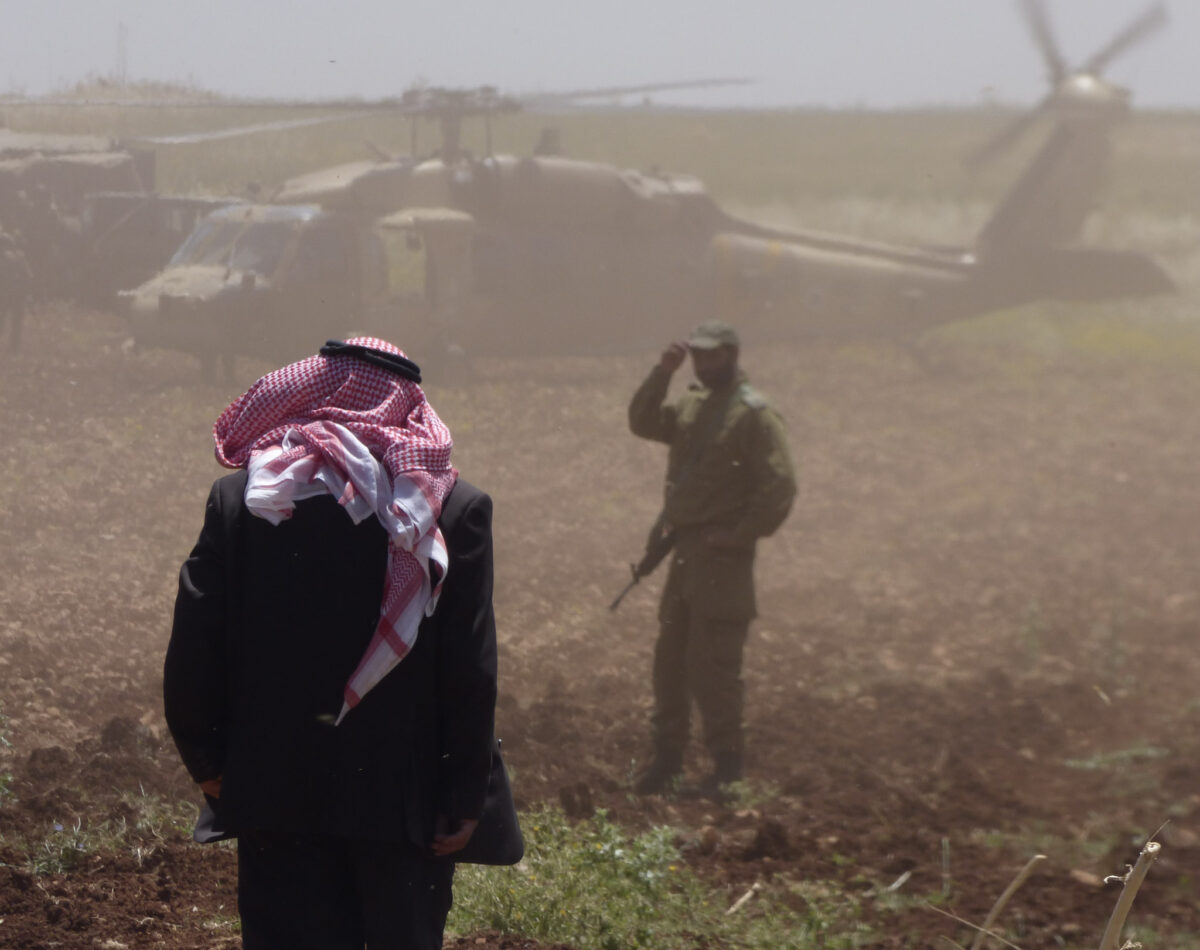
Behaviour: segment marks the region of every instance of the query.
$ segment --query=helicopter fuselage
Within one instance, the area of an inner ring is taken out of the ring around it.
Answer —
[[[1106,162],[1104,129],[1072,119],[1061,124],[970,247],[932,248],[894,245],[814,232],[767,227],[727,215],[694,177],[635,171],[554,156],[400,160],[340,166],[290,181],[274,198],[282,204],[228,208],[207,217],[161,275],[129,294],[136,339],[198,353],[243,353],[279,358],[307,352],[326,337],[355,329],[393,338],[420,360],[452,348],[503,355],[615,352],[656,347],[705,318],[720,317],[738,325],[749,339],[763,342],[817,337],[908,336],[947,321],[1048,296],[1088,298],[1167,291],[1171,282],[1143,255],[1081,247],[1074,243]]]

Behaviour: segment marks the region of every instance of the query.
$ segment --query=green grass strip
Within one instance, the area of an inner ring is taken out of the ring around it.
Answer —
[[[857,902],[829,887],[774,879],[734,913],[726,913],[739,897],[704,883],[686,866],[675,843],[676,831],[660,826],[638,834],[628,834],[599,810],[591,819],[572,823],[557,809],[547,808],[525,814],[526,856],[518,866],[503,869],[460,866],[455,881],[455,902],[448,926],[454,934],[490,930],[546,941],[567,943],[582,950],[616,950],[620,948],[771,948],[853,947],[869,941],[871,935],[859,919]]]

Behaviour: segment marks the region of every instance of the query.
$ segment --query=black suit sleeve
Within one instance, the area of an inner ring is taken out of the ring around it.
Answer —
[[[489,773],[497,678],[496,633],[492,601],[493,584],[492,501],[485,493],[474,494],[446,541],[452,559],[435,615],[438,642],[436,666],[439,733],[441,744],[441,801],[439,811],[453,819],[477,819],[483,810]]]
[[[214,485],[207,501],[204,524],[200,537],[181,569],[172,632],[164,664],[164,708],[168,727],[191,777],[199,783],[222,775],[225,747],[225,625],[227,617],[223,518],[219,483]]]

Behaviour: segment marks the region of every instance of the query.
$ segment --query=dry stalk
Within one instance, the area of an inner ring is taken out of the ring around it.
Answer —
[[[1101,941],[1099,950],[1115,950],[1127,917],[1137,893],[1151,865],[1157,857],[1161,848],[1160,844],[1152,840],[1147,842],[1139,855],[1137,862],[1124,881],[1123,889],[1115,906]]]
[[[726,915],[731,915],[737,912],[744,906],[759,892],[764,888],[761,882],[755,882],[732,906],[727,909]]]
[[[927,903],[923,907],[929,910],[933,911],[959,923],[976,931],[980,930],[980,926],[959,916],[946,911],[931,904]],[[986,935],[994,938],[1012,950],[1021,950],[1021,948],[1007,940],[1000,934],[993,932],[988,932]],[[946,938],[948,942],[953,943]]]
[[[1008,902],[1016,892],[1025,882],[1038,864],[1046,859],[1045,855],[1037,854],[1032,857],[999,897],[989,912],[973,941],[970,950],[981,950],[985,943],[996,920]]]
[[[901,874],[886,888],[886,892],[893,893],[899,890],[912,877],[912,869],[905,871]]]

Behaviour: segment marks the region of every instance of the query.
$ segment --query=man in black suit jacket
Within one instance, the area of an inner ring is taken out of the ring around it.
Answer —
[[[302,495],[277,525],[247,506],[247,471],[221,478],[212,487],[200,538],[182,569],[173,630],[163,672],[167,722],[189,772],[205,791],[220,821],[239,836],[239,897],[245,948],[439,947],[451,897],[454,855],[468,842],[483,810],[489,774],[496,689],[496,638],[492,606],[491,498],[449,470],[447,437],[443,467],[424,480],[427,497],[436,497],[429,484],[452,486],[441,500],[437,525],[448,556],[439,598],[392,669],[359,697],[347,686],[383,629],[394,641],[396,635],[381,618],[396,543],[376,516],[353,521],[334,495],[324,491]],[[328,359],[313,371],[324,387],[321,411],[288,405],[289,425],[328,418],[327,405],[344,399],[346,373],[390,372]],[[226,415],[217,423],[218,458],[230,444]],[[372,352],[400,353],[381,341],[367,340]],[[436,594],[439,566],[431,561],[429,590]],[[423,427],[435,415],[425,402]],[[342,374],[329,382],[330,367]],[[294,384],[294,371],[281,391]]]

